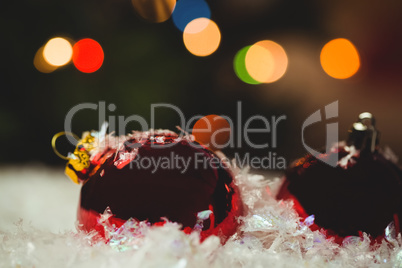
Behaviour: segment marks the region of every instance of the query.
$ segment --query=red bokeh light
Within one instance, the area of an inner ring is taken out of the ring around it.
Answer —
[[[86,73],[91,73],[96,71],[102,66],[104,58],[104,53],[102,48],[100,44],[96,41],[92,39],[87,38],[79,41],[73,46],[73,62],[76,68],[80,71]]]

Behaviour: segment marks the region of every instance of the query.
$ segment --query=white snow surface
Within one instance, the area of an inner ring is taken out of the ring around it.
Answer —
[[[173,267],[177,268],[192,267],[372,267],[402,267],[401,236],[396,236],[391,223],[387,230],[387,238],[379,244],[371,245],[367,234],[363,238],[349,237],[341,246],[327,239],[320,231],[312,232],[308,227],[310,220],[301,223],[290,202],[276,201],[272,196],[280,184],[280,180],[269,176],[253,175],[247,170],[236,171],[236,183],[239,187],[247,213],[242,217],[238,232],[222,246],[218,237],[212,236],[200,243],[198,233],[186,234],[181,231],[178,224],[169,222],[163,226],[150,226],[140,223],[136,232],[131,235],[126,229],[119,238],[111,243],[93,240],[92,235],[77,231],[75,225],[80,186],[73,184],[64,174],[63,170],[40,166],[28,166],[24,167],[0,167],[0,267],[145,267]]]

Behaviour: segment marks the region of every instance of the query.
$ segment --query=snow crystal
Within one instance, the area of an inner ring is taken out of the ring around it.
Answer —
[[[144,222],[129,220],[119,228],[107,224],[107,218],[113,212],[108,210],[102,217],[108,242],[97,238],[95,233],[86,233],[70,228],[59,232],[38,226],[45,220],[61,226],[66,219],[63,215],[75,210],[78,199],[75,193],[79,191],[79,187],[72,184],[73,188],[64,187],[64,181],[68,181],[59,170],[48,173],[44,172],[45,168],[37,169],[28,169],[24,172],[17,168],[12,170],[3,168],[0,172],[0,215],[7,216],[0,221],[0,267],[176,267],[325,267],[402,267],[402,240],[392,223],[386,228],[386,236],[384,240],[374,244],[365,233],[360,237],[347,237],[341,246],[328,238],[321,231],[312,231],[307,227],[314,223],[314,214],[301,222],[293,208],[291,202],[275,200],[271,194],[282,181],[267,176],[253,175],[246,170],[237,170],[236,181],[245,204],[246,213],[241,219],[241,227],[223,246],[217,236],[210,236],[201,243],[198,231],[187,234],[181,231],[179,224],[167,221],[163,226],[152,226]],[[7,219],[16,219],[10,216],[12,211],[24,218],[11,227],[4,224]],[[198,215],[201,219],[207,217],[209,211],[203,211]],[[72,195],[65,194],[56,199],[57,194],[72,190]],[[34,210],[36,217],[27,217]],[[50,209],[52,213],[47,213],[45,209]],[[67,220],[74,222],[73,216]],[[43,199],[49,202],[40,203]],[[32,206],[21,205],[31,203]]]

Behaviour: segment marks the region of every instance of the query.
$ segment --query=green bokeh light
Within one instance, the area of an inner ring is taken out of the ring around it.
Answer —
[[[245,59],[247,52],[251,46],[247,46],[238,51],[234,58],[234,70],[239,79],[246,83],[251,84],[261,84],[250,76],[246,68],[245,61]]]

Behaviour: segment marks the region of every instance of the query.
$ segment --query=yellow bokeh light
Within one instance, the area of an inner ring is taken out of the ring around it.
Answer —
[[[263,83],[269,79],[272,75],[274,70],[274,58],[270,51],[263,47],[258,45],[252,45],[249,49],[247,53],[245,58],[245,62],[246,68],[250,76],[257,81]]]
[[[59,67],[51,65],[44,59],[43,54],[44,46],[40,47],[35,55],[34,60],[34,65],[37,70],[43,73],[50,73],[56,70]]]
[[[343,38],[339,38],[330,41],[323,47],[320,55],[320,59],[323,70],[330,76],[334,78],[340,79],[344,79],[348,78],[352,76],[357,72],[360,67],[360,59],[359,54],[357,50],[353,44],[348,40]]]
[[[246,55],[245,60],[246,67],[247,71],[252,78],[261,83],[271,83],[276,81],[280,79],[285,73],[287,69],[288,63],[288,59],[285,51],[280,45],[275,42],[268,40],[264,40],[258,42],[251,46]]]
[[[205,18],[198,18],[188,23],[184,30],[183,35],[183,40],[186,47],[188,51],[194,55],[199,56],[207,56],[211,54],[216,51],[219,46],[221,38],[221,34],[219,29],[215,22],[209,19]]]
[[[43,56],[46,61],[51,65],[56,66],[61,66],[65,65],[70,62],[73,52],[72,46],[69,41],[65,39],[60,37],[56,37],[49,40],[44,47],[43,52]]]

